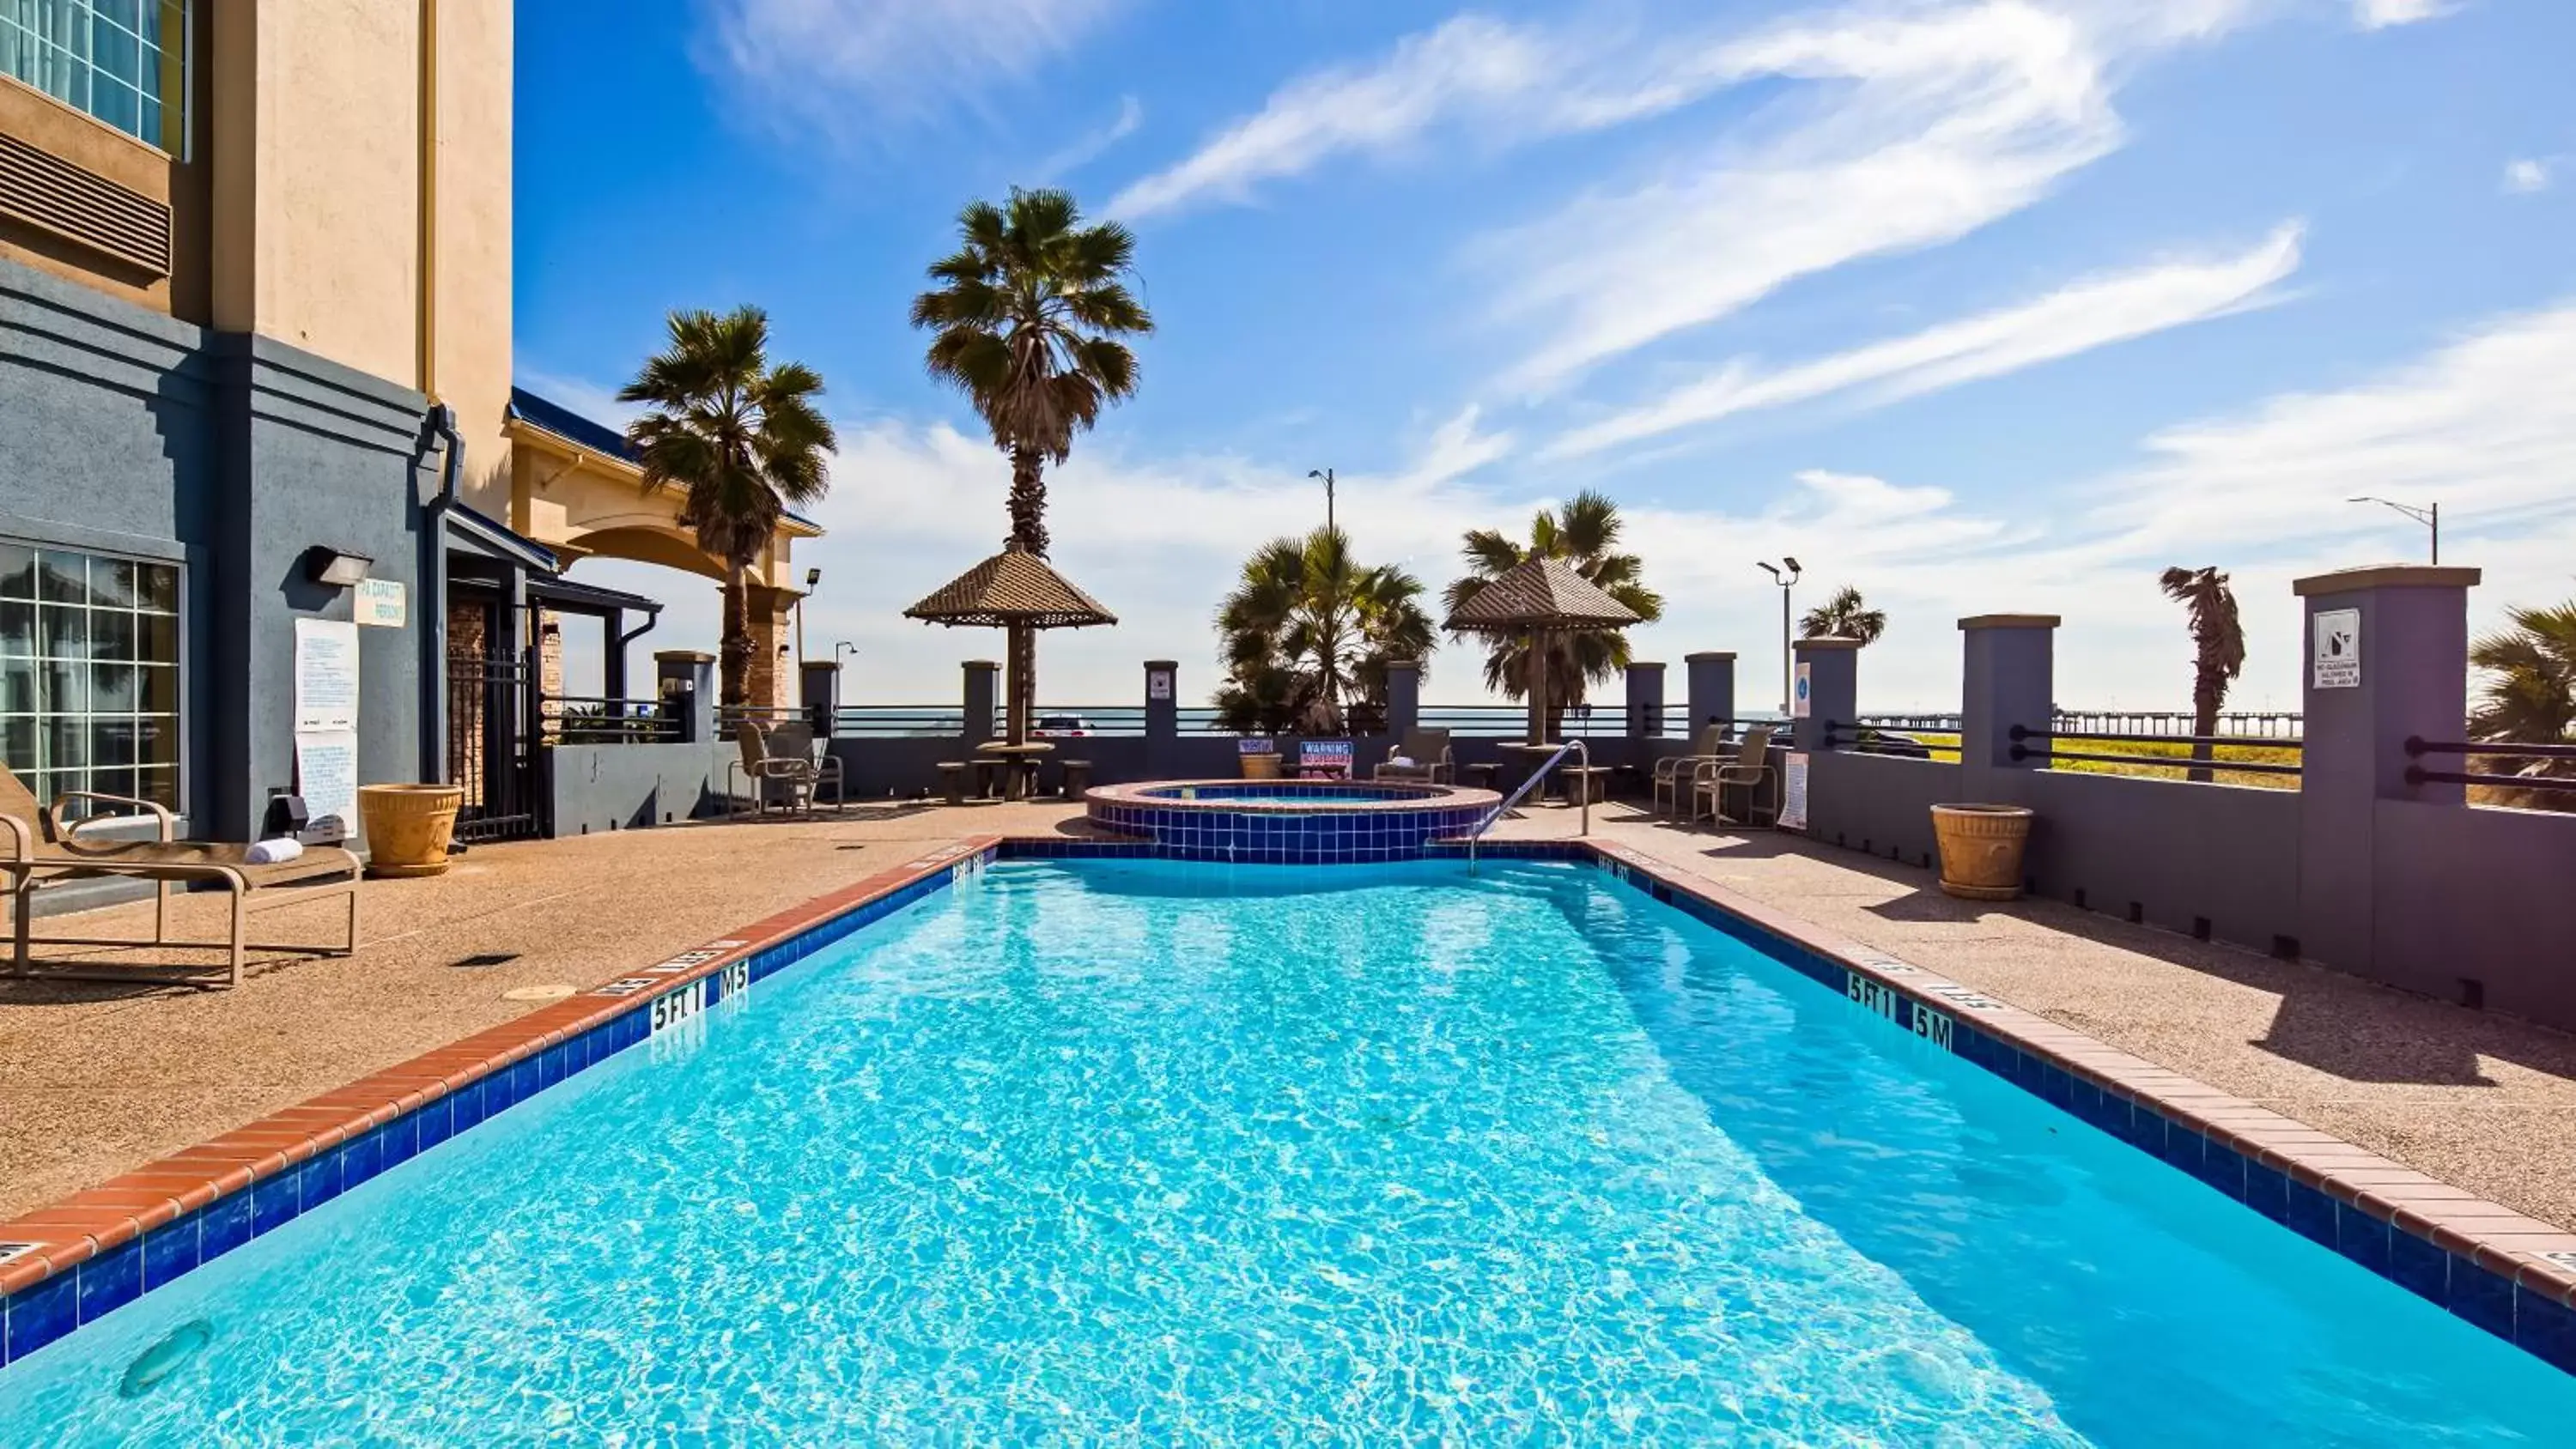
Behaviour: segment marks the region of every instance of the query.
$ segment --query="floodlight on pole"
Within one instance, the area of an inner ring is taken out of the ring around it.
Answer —
[[[2435,502],[2425,507],[2418,507],[2375,496],[2366,495],[2349,498],[2348,503],[2376,503],[2398,512],[2420,524],[2426,525],[2430,532],[2431,554],[2430,563],[2439,565],[2439,503]]]
[[[1782,612],[1782,657],[1783,683],[1781,713],[1784,718],[1790,716],[1794,697],[1791,633],[1791,590],[1803,571],[1794,556],[1784,556],[1780,566],[1766,562],[1757,562],[1757,567],[1768,573],[1781,590]]]

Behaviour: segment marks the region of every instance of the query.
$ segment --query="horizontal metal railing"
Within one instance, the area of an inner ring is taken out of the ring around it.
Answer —
[[[2222,747],[2253,747],[2297,753],[2303,749],[2303,740],[2280,738],[2249,738],[2245,736],[2066,730],[2035,730],[2016,724],[2009,730],[2011,759],[2098,763],[2190,771],[2201,770],[2292,776],[2302,774],[2301,765],[2217,757],[2215,751]],[[2188,754],[2158,754],[2064,750],[2056,747],[2059,740],[2093,743],[2171,745],[2193,750]],[[2031,748],[2025,741],[2043,741],[2040,748]]]
[[[2576,744],[2451,741],[2430,741],[2411,736],[2405,743],[2406,754],[2413,760],[2429,754],[2454,754],[2473,759],[2527,759],[2540,762],[2540,769],[2555,761],[2576,762]],[[2411,763],[2404,772],[2407,784],[2448,783],[2553,793],[2576,792],[2576,775],[2526,774],[2500,774],[2483,771],[2433,771]]]
[[[676,741],[681,735],[681,722],[676,713],[658,700],[595,696],[545,695],[540,702],[548,739],[561,744],[656,743]]]

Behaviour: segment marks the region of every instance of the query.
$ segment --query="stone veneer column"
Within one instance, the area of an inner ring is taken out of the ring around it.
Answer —
[[[1854,725],[1856,712],[1856,659],[1862,641],[1837,636],[1794,640],[1792,648],[1794,690],[1796,670],[1804,669],[1808,680],[1807,715],[1791,719],[1791,734],[1795,749],[1811,754],[1826,750],[1830,727],[1840,725],[1847,731]]]
[[[1406,733],[1419,726],[1421,663],[1413,660],[1396,660],[1387,664],[1387,694],[1386,729],[1392,740],[1400,742]]]
[[[1626,712],[1625,733],[1632,738],[1655,738],[1664,734],[1665,664],[1658,662],[1631,662],[1626,670]]]
[[[963,722],[961,734],[965,749],[971,752],[977,746],[994,739],[994,723],[1000,666],[997,661],[971,660],[963,663]]]
[[[2062,620],[2054,615],[1999,614],[1964,618],[1958,622],[1963,635],[1961,726],[1962,784],[1967,800],[2018,803],[2018,791],[1998,773],[2046,768],[2045,759],[2013,759],[2010,732],[2015,724],[2038,730],[2050,729],[2054,718],[2053,635]]]
[[[1734,676],[1736,656],[1733,651],[1706,651],[1687,655],[1685,659],[1687,695],[1690,713],[1689,737],[1695,739],[1699,730],[1712,723],[1728,724],[1735,716]]]
[[[2391,565],[2347,570],[2299,579],[2292,586],[2304,603],[2300,656],[2303,696],[2299,910],[2301,955],[2336,968],[2382,980],[2391,979],[2375,952],[2376,916],[2381,890],[2417,888],[2417,884],[2377,879],[2375,837],[2381,799],[2464,804],[2464,787],[2442,784],[2406,785],[2408,737],[2460,741],[2466,732],[2466,590],[2482,577],[2475,568]],[[2350,611],[2357,623],[2355,684],[2318,687],[2319,616]],[[2395,983],[2449,997],[2457,982],[2428,979]],[[2460,756],[2427,758],[2427,769],[2465,771]]]

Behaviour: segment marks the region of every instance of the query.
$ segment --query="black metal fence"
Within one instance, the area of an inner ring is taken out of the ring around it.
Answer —
[[[538,669],[533,650],[514,656],[455,653],[448,658],[448,777],[464,792],[454,831],[456,839],[468,843],[542,836],[545,832],[546,786],[540,737],[545,717],[538,688]]]
[[[2434,755],[2461,756],[2464,764],[2516,760],[2530,761],[2514,773],[2499,773],[2490,769],[2430,770],[2411,762],[2404,773],[2408,784],[2445,783],[2524,792],[2551,798],[2553,807],[2561,804],[2554,797],[2576,794],[2576,744],[2562,744],[2425,740],[2411,736],[2404,744],[2410,762]]]
[[[593,696],[549,695],[543,701],[547,738],[555,744],[638,744],[678,742],[682,737],[682,722],[674,709],[661,700]]]

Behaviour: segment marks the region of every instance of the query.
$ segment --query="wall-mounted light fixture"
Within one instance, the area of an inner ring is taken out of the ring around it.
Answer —
[[[341,550],[325,545],[314,545],[305,550],[303,557],[304,572],[310,581],[338,587],[348,587],[366,579],[373,560],[370,556]]]

